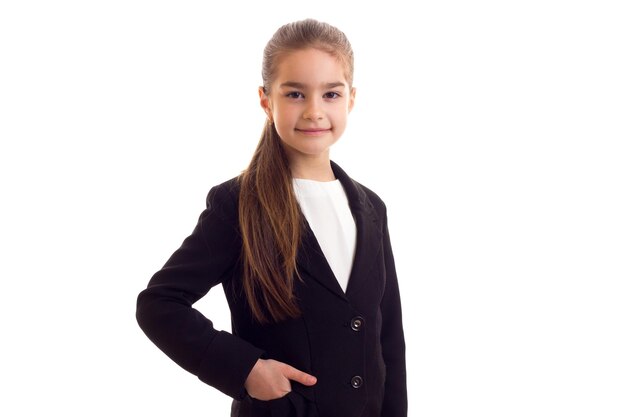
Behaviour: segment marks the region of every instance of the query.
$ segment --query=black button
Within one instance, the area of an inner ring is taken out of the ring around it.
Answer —
[[[361,316],[357,316],[353,318],[350,323],[350,326],[353,331],[360,331],[362,327],[364,324],[364,320]]]
[[[356,389],[360,388],[363,384],[363,378],[360,376],[354,376],[351,380],[351,386]]]

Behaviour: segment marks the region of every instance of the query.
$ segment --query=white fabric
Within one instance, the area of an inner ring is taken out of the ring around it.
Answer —
[[[306,179],[293,178],[295,194],[302,211],[312,230],[333,273],[344,292],[346,291],[356,248],[356,227],[345,192],[339,180],[325,182]]]

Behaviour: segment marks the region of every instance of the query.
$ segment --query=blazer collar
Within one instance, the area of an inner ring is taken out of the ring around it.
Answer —
[[[299,271],[303,271],[341,298],[348,299],[354,294],[359,292],[363,286],[359,284],[364,281],[369,270],[382,246],[382,238],[381,224],[371,202],[362,186],[350,178],[341,167],[334,162],[330,161],[334,175],[339,180],[345,191],[356,226],[357,232],[355,256],[353,262],[347,289],[345,293],[340,286],[325,257],[317,240],[305,218],[305,229],[302,239],[302,243],[297,258],[297,266]]]

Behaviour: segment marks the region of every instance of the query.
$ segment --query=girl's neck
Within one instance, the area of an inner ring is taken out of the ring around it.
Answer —
[[[329,157],[328,156],[324,158],[305,158],[291,159],[290,163],[290,167],[292,175],[295,178],[307,179],[319,181],[332,181],[336,179],[332,170]]]

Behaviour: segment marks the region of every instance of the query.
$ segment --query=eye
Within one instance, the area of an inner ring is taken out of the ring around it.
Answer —
[[[336,99],[342,96],[338,93],[336,92],[327,92],[324,96],[325,98]]]
[[[288,93],[284,96],[291,98],[298,99],[298,98],[302,98],[304,97],[301,92],[293,91]]]

